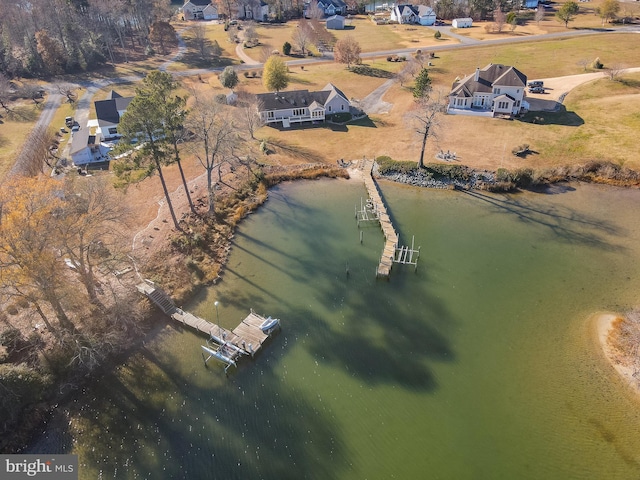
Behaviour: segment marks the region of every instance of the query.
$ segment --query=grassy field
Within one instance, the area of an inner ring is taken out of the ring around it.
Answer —
[[[430,154],[440,149],[456,151],[463,162],[494,168],[507,163],[534,161],[551,165],[581,161],[586,153],[609,156],[615,161],[638,166],[632,146],[635,139],[624,125],[636,126],[633,114],[618,118],[611,110],[618,100],[639,110],[634,102],[638,92],[631,81],[625,93],[617,94],[617,84],[605,83],[603,88],[604,98],[612,97],[605,111],[594,107],[599,103],[605,106],[606,100],[573,100],[575,94],[589,90],[582,87],[566,99],[568,113],[543,125],[458,117],[444,117],[439,140],[429,141]],[[640,66],[640,37],[636,34],[611,34],[550,41],[543,41],[512,45],[467,48],[440,52],[433,62],[434,66],[430,70],[434,87],[447,92],[456,76],[463,76],[491,62],[514,65],[532,79],[578,74],[584,71],[578,60],[600,58],[605,66],[620,63],[626,66]],[[410,92],[396,84],[385,95],[383,100],[394,105],[390,113],[375,116],[365,124],[330,129],[318,128],[280,132],[272,128],[261,129],[260,135],[294,148],[284,148],[268,161],[294,162],[296,149],[312,158],[322,158],[329,162],[345,157],[345,141],[354,157],[386,154],[399,159],[416,159],[416,142],[404,114],[413,106]],[[362,99],[386,80],[386,76],[402,67],[401,63],[381,61],[366,60],[371,73],[378,76],[358,75],[337,64],[312,64],[303,68],[291,67],[290,89],[319,89],[331,80],[351,99]],[[21,116],[1,118],[4,123],[0,126],[0,174],[7,171],[38,114],[26,101],[20,108],[25,114]],[[291,25],[265,27],[261,39],[278,43],[290,35]],[[524,161],[510,158],[510,149],[521,143],[529,143],[539,154]],[[223,91],[215,74],[207,74],[198,79],[184,79],[184,83]],[[265,92],[261,78],[246,78],[241,74],[239,88],[254,93]],[[124,65],[102,76],[109,76],[117,71],[123,74],[142,73],[153,64],[146,62],[141,67],[136,64]],[[54,123],[56,129],[63,124],[64,117],[73,114],[66,104],[58,114]],[[611,135],[611,129],[596,125],[605,123],[601,116],[606,111],[607,125],[621,124],[619,135]],[[117,85],[115,90],[124,95],[132,94],[135,85]],[[222,25],[211,25],[211,39],[224,33]],[[566,125],[577,116],[585,123],[578,127]],[[111,88],[105,88],[94,99],[104,99]],[[371,24],[372,29],[382,28]]]

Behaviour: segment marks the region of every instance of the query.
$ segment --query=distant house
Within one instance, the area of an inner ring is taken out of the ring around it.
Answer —
[[[264,0],[241,0],[237,6],[237,17],[240,19],[245,19],[249,20],[252,19],[258,21],[267,21],[269,13],[269,6]]]
[[[83,165],[91,163],[102,162],[108,160],[108,154],[114,145],[108,142],[116,141],[121,137],[117,131],[117,127],[123,114],[133,97],[124,97],[112,90],[106,100],[94,102],[97,118],[88,122],[86,126],[73,133],[70,152],[71,159],[75,165]]]
[[[455,28],[468,28],[472,26],[473,19],[471,18],[456,18],[452,20],[452,27]]]
[[[327,17],[326,24],[326,28],[329,29],[337,30],[341,30],[345,28],[345,17],[340,15],[335,15],[328,18]]]
[[[528,109],[528,104],[524,99],[528,77],[514,67],[500,64],[490,64],[482,69],[477,68],[474,74],[469,75],[461,80],[456,79],[451,90],[447,112],[452,114],[478,115],[476,116],[516,115]]]
[[[324,12],[325,16],[342,15],[346,14],[347,7],[346,3],[342,0],[318,0],[317,4],[318,8]]]
[[[292,123],[313,122],[324,122],[326,118],[334,114],[350,111],[350,103],[345,94],[329,82],[321,91],[296,90],[292,91],[258,94],[257,96],[259,114],[263,122],[267,124],[276,123],[282,123],[283,128],[288,128]]]
[[[435,24],[436,20],[436,16],[435,12],[431,7],[424,5],[419,5],[399,4],[392,9],[390,18],[392,21],[396,21],[401,24],[419,24],[425,26],[430,26]]]
[[[210,0],[185,0],[185,2],[181,9],[185,20],[214,20],[218,19],[218,10],[216,5]]]

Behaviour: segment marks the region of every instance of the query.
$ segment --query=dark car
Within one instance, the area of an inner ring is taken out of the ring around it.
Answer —
[[[544,82],[542,81],[531,81],[526,85],[529,87],[542,87],[544,86]]]
[[[530,87],[529,88],[529,93],[545,93],[545,91],[544,87],[538,86],[532,86]]]

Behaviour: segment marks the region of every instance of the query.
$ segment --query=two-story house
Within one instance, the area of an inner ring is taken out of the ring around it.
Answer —
[[[451,114],[460,114],[486,116],[494,116],[503,115],[512,116],[528,110],[528,104],[525,100],[525,91],[528,77],[514,67],[498,64],[490,64],[482,69],[477,68],[475,73],[455,81],[450,94],[447,112]]]

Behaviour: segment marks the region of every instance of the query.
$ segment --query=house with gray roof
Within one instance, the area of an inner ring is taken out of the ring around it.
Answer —
[[[435,24],[436,20],[436,13],[430,6],[423,5],[397,4],[399,5],[394,6],[391,12],[390,18],[392,21],[396,21],[401,24],[419,24],[425,26],[430,26]]]
[[[318,0],[317,5],[324,13],[328,17],[335,15],[343,15],[346,13],[347,7],[346,3],[342,0]]]
[[[215,20],[219,18],[217,5],[210,0],[185,0],[185,2],[181,9],[185,20]]]
[[[258,104],[258,112],[264,124],[281,123],[284,128],[288,128],[292,123],[315,122],[324,122],[326,118],[338,113],[346,113],[350,111],[350,103],[345,94],[329,82],[321,91],[300,90],[268,93],[256,95]]]
[[[498,64],[489,64],[482,69],[477,68],[475,73],[454,81],[449,98],[447,112],[451,114],[460,114],[482,116],[510,116],[517,115],[528,110],[529,106],[525,99],[525,91],[527,83],[527,76],[514,67]]]
[[[116,130],[121,117],[134,97],[124,97],[112,90],[105,100],[94,102],[97,118],[88,121],[86,126],[81,126],[79,130],[72,132],[72,136],[70,152],[71,159],[75,165],[83,165],[105,161],[109,159],[108,154],[114,145],[110,142],[116,141],[121,137]]]

